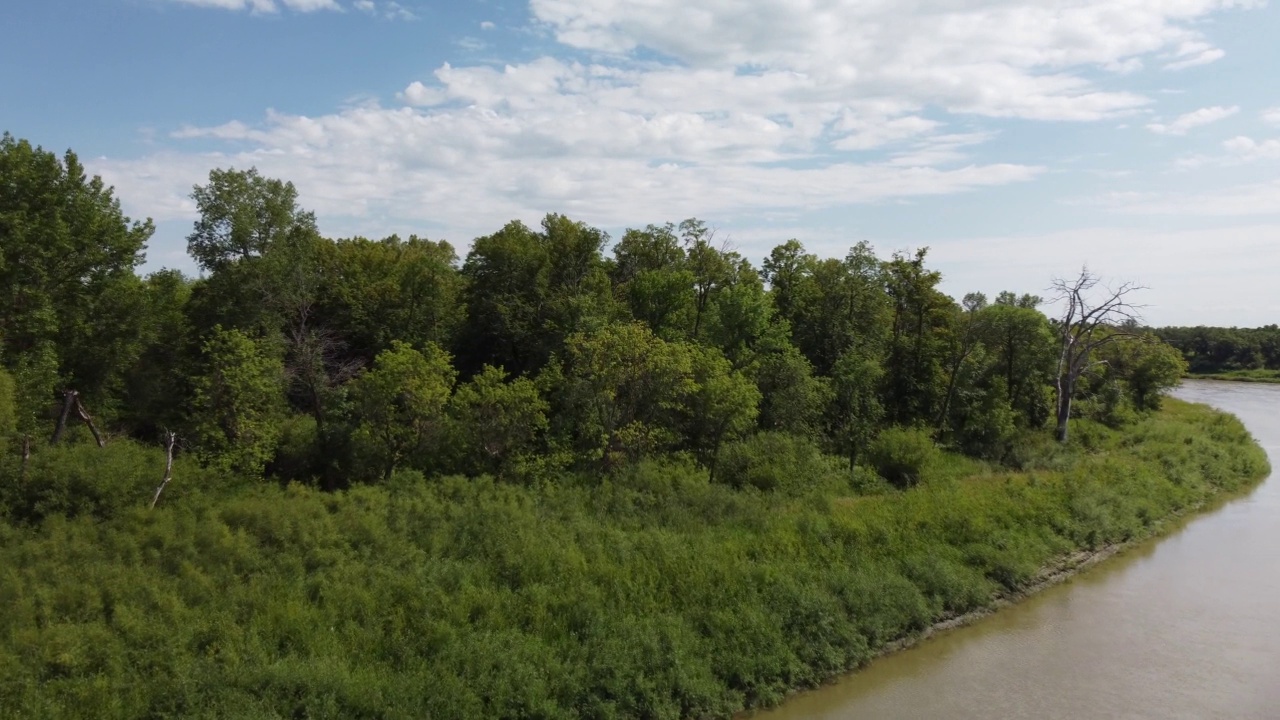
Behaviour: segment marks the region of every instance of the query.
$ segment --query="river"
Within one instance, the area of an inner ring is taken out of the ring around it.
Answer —
[[[1153,720],[1226,718],[1280,720],[1280,483],[1273,478],[1250,494],[1191,520],[1171,534],[1128,550],[1064,583],[969,626],[937,635],[914,648],[885,657],[831,685],[794,697],[777,709],[753,716],[758,720],[1035,718]],[[1192,380],[1174,392],[1179,398],[1211,404],[1241,418],[1280,470],[1280,386]]]

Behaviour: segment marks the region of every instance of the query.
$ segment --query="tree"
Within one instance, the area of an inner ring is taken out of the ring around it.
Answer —
[[[554,389],[558,431],[576,448],[581,457],[607,470],[616,466],[622,459],[634,459],[670,446],[679,439],[680,414],[694,389],[693,362],[687,345],[663,341],[641,323],[610,324],[597,331],[570,336],[561,359],[549,367],[550,374],[559,375]]]
[[[357,424],[356,441],[370,450],[383,478],[389,478],[400,463],[413,453],[428,449],[439,436],[443,426],[444,413],[456,376],[449,354],[433,344],[428,344],[420,351],[400,341],[394,341],[391,348],[379,354],[372,369],[365,372],[353,381],[352,393]]]
[[[259,476],[275,451],[285,410],[283,376],[283,367],[278,357],[257,341],[238,330],[217,327],[203,347],[204,372],[195,379],[195,397],[192,423],[200,454],[206,463],[247,476]]]
[[[515,220],[493,235],[476,239],[462,269],[466,284],[463,296],[467,317],[458,349],[465,372],[478,372],[482,364],[500,366],[517,375],[535,374],[572,334],[601,326],[611,314],[611,289],[600,250],[608,239],[606,233],[553,213],[544,218],[541,234]]]
[[[1104,360],[1094,360],[1095,352],[1106,345],[1135,337],[1134,332],[1119,328],[1123,323],[1137,323],[1139,306],[1130,303],[1129,296],[1143,287],[1128,281],[1113,288],[1103,285],[1100,293],[1095,293],[1103,281],[1084,267],[1078,276],[1071,280],[1058,278],[1053,281],[1054,300],[1064,306],[1062,318],[1057,323],[1059,346],[1055,385],[1057,411],[1055,437],[1064,444],[1068,438],[1068,424],[1077,383],[1082,374]]]
[[[753,428],[761,397],[760,392],[750,380],[734,369],[722,353],[714,348],[696,347],[691,349],[694,387],[686,403],[688,414],[686,436],[689,445],[701,463],[709,469],[713,481],[719,452],[725,441],[739,438]]]
[[[194,187],[191,196],[200,215],[188,240],[188,251],[202,269],[215,272],[233,263],[262,255],[273,243],[297,230],[315,230],[315,215],[299,209],[297,203],[298,194],[294,184],[261,176],[256,168],[240,171],[233,169],[212,169],[208,184]]]
[[[885,416],[885,410],[880,400],[879,389],[884,372],[878,361],[851,350],[840,358],[833,369],[831,382],[830,435],[838,451],[848,459],[850,470],[854,468],[859,456],[873,439]]]
[[[891,423],[902,425],[933,421],[944,396],[942,361],[947,349],[946,340],[953,331],[955,302],[936,289],[941,280],[941,273],[925,268],[926,248],[921,248],[912,257],[895,253],[884,269],[885,284],[892,306],[891,334],[888,343],[885,385],[885,408]]]
[[[97,406],[104,405],[137,348],[136,313],[132,312],[140,284],[134,273],[153,230],[150,220],[135,223],[123,214],[113,191],[98,176],[88,179],[76,155],[68,150],[62,158],[6,133],[0,137],[0,354],[9,370],[18,373],[19,365],[50,367],[45,353],[51,353],[55,384],[79,389]],[[24,413],[32,408],[20,401]]]
[[[507,383],[505,370],[486,365],[480,373],[457,389],[450,403],[455,415],[466,472],[502,474],[514,458],[531,449],[534,441],[547,427],[548,403],[541,397],[535,384],[527,378],[517,378]]]

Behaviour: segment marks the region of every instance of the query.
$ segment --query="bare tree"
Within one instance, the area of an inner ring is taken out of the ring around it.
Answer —
[[[177,440],[177,436],[174,432],[166,430],[164,434],[167,456],[166,467],[162,481],[155,491],[150,507],[151,509],[155,508],[163,491],[171,481],[172,475],[174,456],[174,451]]]
[[[1138,337],[1134,329],[1140,324],[1138,310],[1143,306],[1134,304],[1128,299],[1131,294],[1145,288],[1130,281],[1114,287],[1107,286],[1085,267],[1074,280],[1054,279],[1051,289],[1055,292],[1053,300],[1064,305],[1063,315],[1057,326],[1060,342],[1060,352],[1056,378],[1057,414],[1056,439],[1061,442],[1067,442],[1070,412],[1077,381],[1084,372],[1104,361],[1093,361],[1094,350],[1113,342]]]

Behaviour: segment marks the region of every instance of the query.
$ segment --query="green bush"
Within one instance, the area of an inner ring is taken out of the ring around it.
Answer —
[[[765,491],[785,491],[794,493],[819,488],[836,490],[849,487],[850,473],[841,460],[824,454],[809,438],[778,432],[762,432],[741,441],[729,444],[722,449],[717,468],[716,480],[736,488],[751,487]]]
[[[925,430],[918,428],[891,427],[881,432],[867,449],[867,461],[879,475],[897,487],[902,488],[910,487],[920,482],[929,467],[939,460],[939,452],[930,434]]]
[[[25,480],[17,463],[8,463],[5,471],[6,477],[0,487],[0,507],[5,507],[13,522],[36,523],[52,515],[75,517],[83,515],[101,519],[112,518],[126,507],[146,507],[163,476],[165,463],[164,453],[157,449],[144,447],[128,440],[113,440],[104,449],[88,443],[41,447],[32,452]]]

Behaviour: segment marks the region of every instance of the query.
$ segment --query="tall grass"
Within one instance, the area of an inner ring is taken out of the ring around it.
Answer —
[[[174,493],[155,512],[144,509],[157,470],[153,459],[103,465],[112,492],[145,491],[132,504],[77,503],[66,494],[83,491],[83,482],[57,484],[57,459],[35,469],[21,492],[0,493],[11,502],[39,502],[41,483],[52,483],[50,510],[35,525],[0,525],[0,707],[7,718],[723,718],[744,707],[774,704],[787,693],[863,663],[886,644],[1033,582],[1038,570],[1063,553],[1143,537],[1174,513],[1248,486],[1267,472],[1266,458],[1236,419],[1171,400],[1164,411],[1121,432],[1084,422],[1070,448],[1023,439],[1014,472],[948,456],[930,465],[912,490],[830,479],[835,470],[797,447],[786,450],[825,475],[809,487],[736,451],[733,462],[756,473],[739,488],[708,482],[704,472],[679,461],[643,463],[608,481],[577,477],[533,489],[462,477],[430,480],[404,472],[387,484],[329,495],[297,486],[223,489],[193,469],[173,483],[198,482],[208,489]],[[72,468],[83,461],[70,452],[62,464]]]

